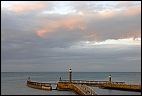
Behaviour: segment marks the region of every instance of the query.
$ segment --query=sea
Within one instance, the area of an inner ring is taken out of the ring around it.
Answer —
[[[56,89],[56,84],[53,83],[60,81],[59,80],[61,76],[62,81],[63,80],[68,80],[69,78],[69,73],[67,72],[1,72],[1,95],[78,95],[71,91],[60,91],[54,90],[50,91],[37,89],[31,88],[27,86],[26,87],[26,82],[29,76],[32,81],[52,83],[54,84],[51,84],[53,89]],[[141,72],[72,72],[72,79],[75,80],[104,80],[102,81],[108,80],[108,76],[111,75],[112,79],[112,81],[124,82],[127,84],[136,84],[141,85]],[[93,88],[98,95],[141,95],[141,92],[126,91],[107,89],[103,89],[96,87],[90,87]]]

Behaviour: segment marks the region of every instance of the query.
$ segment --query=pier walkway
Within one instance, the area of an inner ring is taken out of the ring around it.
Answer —
[[[81,84],[74,84],[74,86],[78,87],[79,90],[84,91],[82,92],[86,95],[97,95],[97,94],[93,89],[88,86]]]
[[[71,90],[77,94],[80,95],[97,95],[97,94],[93,89],[86,85],[82,84],[74,84],[70,82],[58,82],[57,87],[56,89],[60,91],[61,90],[62,91]]]

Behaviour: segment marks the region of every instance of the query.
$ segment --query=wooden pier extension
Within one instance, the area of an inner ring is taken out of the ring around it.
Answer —
[[[59,90],[65,90],[63,91],[68,90],[72,90],[74,92],[79,95],[97,95],[97,94],[94,90],[89,87],[85,85],[79,84],[74,84],[70,82],[58,82],[57,87],[56,89]]]
[[[49,83],[43,83],[35,82],[27,80],[27,86],[33,88],[47,90],[52,90],[51,84]]]

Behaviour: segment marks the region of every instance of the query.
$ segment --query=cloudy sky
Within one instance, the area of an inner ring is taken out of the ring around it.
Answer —
[[[71,67],[73,71],[78,72],[137,72],[141,72],[141,1],[76,1],[18,1],[1,1],[1,71],[4,72],[34,72],[47,72],[62,71],[67,72]]]

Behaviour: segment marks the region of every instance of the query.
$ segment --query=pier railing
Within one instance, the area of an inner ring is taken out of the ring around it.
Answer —
[[[87,83],[95,84],[99,84],[110,83],[109,81],[97,81],[91,80],[93,81],[81,80],[72,80],[72,83],[79,84],[87,84],[85,83],[89,84]],[[124,84],[126,82],[111,82],[112,85],[113,84]],[[61,80],[58,82],[69,82],[69,80]]]

